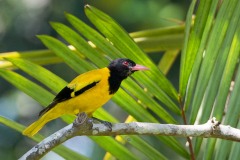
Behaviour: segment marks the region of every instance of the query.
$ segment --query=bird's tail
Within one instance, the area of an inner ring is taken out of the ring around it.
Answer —
[[[47,121],[42,117],[36,121],[26,128],[22,133],[24,135],[31,137],[35,135],[39,130],[43,128],[43,126],[49,121]]]

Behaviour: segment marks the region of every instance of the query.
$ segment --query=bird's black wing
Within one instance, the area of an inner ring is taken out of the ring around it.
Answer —
[[[41,116],[52,108],[58,103],[69,99],[72,98],[71,95],[72,92],[74,92],[74,89],[72,89],[67,86],[65,87],[57,94],[52,103],[51,103],[45,108],[41,111],[40,110],[39,116]]]
[[[41,111],[40,110],[39,116],[41,116],[55,106],[56,104],[69,99],[79,95],[95,86],[95,85],[100,82],[99,81],[93,82],[89,84],[77,91],[74,91],[74,88],[70,88],[67,86],[62,89],[56,96],[51,104],[50,104],[45,108]]]

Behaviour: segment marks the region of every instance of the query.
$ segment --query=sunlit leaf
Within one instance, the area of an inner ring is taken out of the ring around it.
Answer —
[[[18,52],[17,51],[15,52],[1,53],[0,55],[0,59],[1,63],[0,64],[0,68],[14,68],[14,67],[11,62],[5,61],[3,60],[6,58],[23,58],[31,61],[41,65],[52,64],[58,63],[62,62],[62,59],[56,56],[52,51],[48,50],[38,50],[34,51]]]
[[[51,102],[54,96],[47,91],[41,87],[37,85],[31,81],[16,73],[15,72],[2,69],[0,69],[0,76],[7,80],[9,82],[20,90],[24,92],[40,103],[41,105],[45,106],[49,104],[49,102]]]
[[[169,50],[165,52],[158,65],[159,69],[165,74],[167,74],[174,63],[180,51],[178,50]]]
[[[230,125],[239,128],[239,122],[238,124],[239,119],[239,115],[238,114],[240,111],[240,107],[236,107],[239,106],[240,106],[239,96],[240,82],[240,69],[238,66],[237,70],[237,74],[236,78],[234,82],[234,87],[232,91],[231,96],[229,100],[228,112],[227,110],[226,115],[226,116],[223,122],[223,124]],[[218,154],[220,154],[224,157],[225,157],[227,152],[225,152],[223,152],[223,150],[225,151],[226,147],[228,149],[230,149],[232,143],[225,141],[222,142],[220,139],[219,142],[221,144],[219,150],[218,149]]]
[[[64,44],[60,41],[52,37],[44,35],[38,36],[38,38],[51,50],[60,57],[73,69],[79,73],[85,72],[86,70],[90,70],[94,68],[94,67],[90,65],[87,61],[84,60],[78,55],[71,50]]]
[[[119,159],[125,160],[128,159],[134,160],[138,159],[137,156],[132,153],[127,149],[120,144],[121,143],[116,143],[116,142],[112,137],[106,136],[102,137],[92,136],[91,139],[92,139],[96,142],[102,147],[106,150],[110,152],[112,152],[110,153]],[[114,146],[112,145],[113,143],[114,145]]]
[[[54,91],[58,91],[56,93],[60,91],[63,87],[65,87],[67,83],[63,80],[51,72],[38,65],[35,64],[27,60],[22,59],[18,58],[5,58],[9,61],[12,62],[15,66],[19,68],[30,75],[35,78],[39,81],[44,84],[52,83],[53,85],[49,86],[51,87],[50,89]]]
[[[121,53],[136,61],[151,68],[151,75],[150,73],[146,73],[149,78],[154,78],[152,79],[158,78],[158,83],[161,87],[168,95],[176,100],[177,100],[177,93],[173,86],[151,61],[134,42],[122,27],[121,27],[111,18],[107,15],[95,8],[91,6],[86,6],[85,11],[86,14],[91,21],[99,30],[102,33],[112,42],[115,47],[121,51]]]

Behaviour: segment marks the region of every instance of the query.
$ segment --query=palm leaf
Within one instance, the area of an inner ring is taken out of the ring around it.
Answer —
[[[73,160],[75,159],[84,160],[88,160],[88,158],[78,153],[77,153],[62,145],[60,145],[52,150],[64,158]],[[9,127],[19,132],[21,132],[23,131],[25,127],[18,123],[1,116],[0,117],[0,123]],[[34,141],[39,142],[43,140],[44,138],[44,137],[38,134],[32,138]]]
[[[220,120],[226,117],[223,114],[226,107],[230,110],[230,107],[227,100],[233,94],[229,94],[229,90],[231,82],[234,78],[234,75],[239,55],[239,47],[237,46],[239,42],[239,29],[238,29],[240,17],[238,10],[240,9],[240,5],[239,1],[222,1],[222,3],[217,0],[211,1],[200,1],[196,13],[195,23],[194,23],[193,28],[190,32],[190,38],[185,40],[185,45],[183,50],[180,87],[181,96],[185,98],[183,101],[185,110],[191,111],[189,123],[191,124],[198,123],[203,123],[213,116]],[[224,157],[230,153],[230,147],[225,150],[223,149],[227,146],[231,146],[232,142],[227,142],[224,140],[218,140],[218,144],[215,139],[206,140],[204,159],[211,159],[216,155],[216,159],[225,159]],[[195,144],[195,154],[198,155],[202,146],[203,139],[197,137]],[[223,121],[227,124],[231,121]],[[237,127],[237,121],[233,126]],[[236,98],[234,102],[230,103],[236,103]],[[226,145],[222,145],[224,141]],[[185,66],[188,66],[186,70]],[[215,154],[214,150],[217,151]]]

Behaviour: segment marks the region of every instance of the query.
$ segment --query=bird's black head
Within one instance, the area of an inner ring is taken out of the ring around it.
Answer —
[[[127,78],[130,75],[136,71],[141,70],[145,70],[149,69],[147,67],[136,64],[135,62],[129,59],[123,58],[118,58],[120,59],[116,59],[111,62],[108,67],[110,69],[111,73],[114,73],[116,77],[117,76],[121,77],[123,79]]]
[[[136,64],[135,62],[129,59],[121,58],[119,59],[113,60],[109,65],[108,67],[110,71],[110,76],[108,80],[109,82],[109,92],[110,94],[114,94],[119,88],[122,81],[134,72],[140,70],[148,70],[148,68],[147,67]]]

